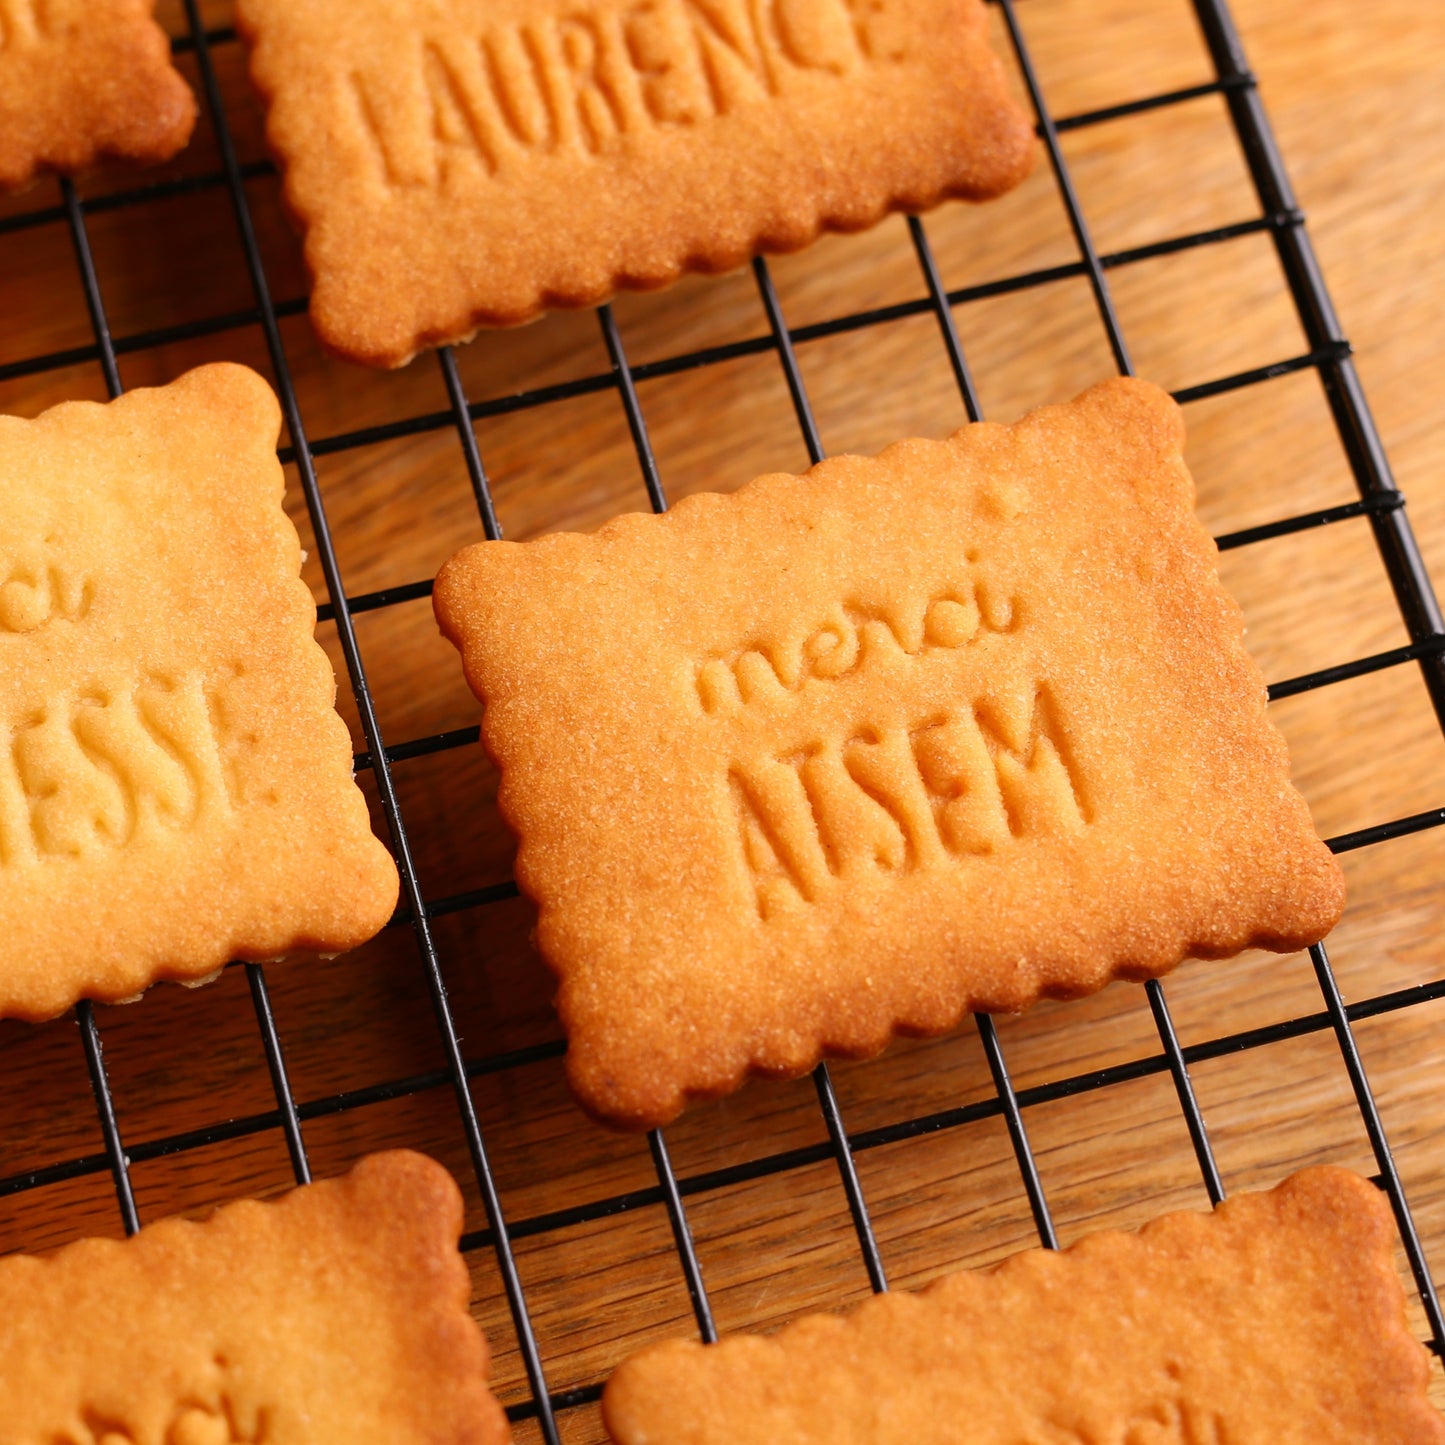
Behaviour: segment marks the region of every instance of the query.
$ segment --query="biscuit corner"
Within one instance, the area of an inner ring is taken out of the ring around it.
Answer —
[[[248,430],[266,438],[273,445],[279,440],[283,417],[280,402],[272,386],[260,373],[241,363],[222,361],[200,365],[185,373],[172,384],[174,395],[234,416]]]
[[[82,5],[73,0],[51,0],[48,5],[16,0],[0,27],[0,152],[0,192],[23,190],[43,174],[74,176],[107,159],[142,165],[160,164],[174,157],[189,143],[198,115],[197,99],[172,63],[169,38],[153,18],[153,0],[102,0]]]

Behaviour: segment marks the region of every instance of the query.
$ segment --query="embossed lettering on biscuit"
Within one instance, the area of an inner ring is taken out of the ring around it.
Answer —
[[[463,1220],[461,1195],[442,1167],[417,1154],[396,1152],[370,1156],[345,1177],[303,1187],[272,1203],[244,1202],[224,1207],[204,1223],[164,1220],[125,1242],[84,1240],[43,1258],[13,1255],[0,1261],[0,1445],[501,1445],[510,1437],[504,1413],[487,1388],[489,1351],[469,1313],[470,1275],[456,1247]]]
[[[597,535],[468,548],[437,579],[436,610],[486,708],[483,737],[502,769],[501,808],[521,839],[516,877],[540,908],[536,939],[559,976],[570,1080],[589,1111],[626,1127],[665,1123],[690,1098],[727,1092],[747,1074],[796,1075],[828,1054],[870,1055],[896,1034],[946,1031],[968,1010],[1006,1010],[1168,972],[1187,956],[1224,957],[1251,946],[1290,950],[1322,938],[1343,908],[1342,875],[1289,781],[1284,744],[1267,719],[1264,682],[1243,648],[1240,613],[1218,585],[1214,548],[1194,517],[1177,407],[1156,387],[1120,380],[1008,427],[969,427],[948,441],[902,443],[875,459],[836,458],[803,477],[763,477],[731,497],[688,498],[663,517],[621,517]]]
[[[768,1338],[738,1335],[710,1347],[677,1340],[649,1347],[623,1364],[606,1386],[602,1414],[615,1445],[733,1445],[739,1441],[843,1441],[876,1445],[1261,1445],[1265,1441],[1294,1445],[1445,1445],[1445,1421],[1429,1401],[1429,1357],[1410,1331],[1392,1255],[1393,1225],[1386,1197],[1363,1179],[1339,1169],[1310,1169],[1268,1193],[1236,1195],[1211,1216],[1174,1213],[1133,1234],[1100,1233],[1061,1253],[1030,1250],[991,1270],[944,1277],[919,1294],[896,1293],[875,1299],[846,1317],[811,1316]]]
[[[152,18],[153,0],[0,0],[0,190],[23,187],[41,173],[77,174],[104,158],[156,164],[176,154],[187,143],[196,117],[195,99],[171,63],[169,39]]]
[[[894,209],[921,210],[949,197],[985,200],[1020,182],[1032,162],[1032,132],[985,40],[982,0],[307,0],[239,0],[237,21],[253,43],[252,76],[268,103],[268,135],[284,166],[287,201],[305,229],[314,322],[326,343],[356,361],[399,366],[424,346],[463,339],[480,326],[524,323],[548,307],[596,304],[620,288],[664,286],[686,269],[717,272],[759,251],[796,249],[827,229],[859,230]]]
[[[334,710],[335,677],[314,638],[315,607],[299,578],[299,543],[281,505],[283,477],[274,451],[280,412],[264,381],[240,367],[204,367],[165,389],[134,392],[109,407],[71,403],[30,422],[0,417],[0,422],[0,659],[0,1017],[49,1018],[80,998],[127,999],[159,978],[199,981],[233,958],[271,959],[292,952],[342,952],[376,933],[394,908],[398,882],[390,857],[371,832],[364,800],[354,783],[348,734]]]

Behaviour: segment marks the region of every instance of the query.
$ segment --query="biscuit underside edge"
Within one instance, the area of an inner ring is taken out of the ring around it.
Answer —
[[[153,986],[170,984],[190,990],[207,988],[220,980],[228,968],[235,966],[264,966],[287,963],[327,963],[341,957],[344,951],[324,952],[309,946],[299,945],[293,949],[261,958],[247,957],[244,949],[237,949],[218,966],[204,965],[204,972],[178,965],[165,969],[146,970],[141,973],[142,985],[138,990],[130,979],[118,982],[110,989],[93,986],[82,987],[73,998],[57,1007],[24,1009],[11,1004],[0,1017],[30,1024],[43,1024],[61,1016],[80,1001],[115,1007],[127,1006],[141,1002]]]
[[[313,264],[310,245],[302,246],[313,297],[309,310],[314,329],[327,351],[343,360],[385,370],[403,369],[425,351],[469,344],[484,330],[516,330],[538,322],[552,312],[586,310],[609,304],[625,293],[646,293],[667,289],[687,275],[718,276],[738,270],[757,258],[797,254],[827,235],[852,235],[874,228],[891,215],[932,210],[950,199],[982,204],[1005,192],[954,186],[920,197],[893,192],[863,218],[843,220],[826,214],[816,218],[806,233],[785,239],[764,235],[754,237],[747,245],[725,251],[693,248],[674,262],[666,272],[654,274],[615,272],[602,287],[569,287],[539,281],[526,308],[502,311],[481,306],[464,307],[446,322],[415,328],[415,343],[410,351],[380,348],[347,339],[354,328],[350,317],[334,323],[315,301],[321,269]],[[294,200],[289,183],[282,186],[286,208],[295,226],[306,236],[312,230],[304,209]],[[289,175],[283,159],[272,149],[273,160]]]
[[[941,1038],[956,1032],[969,1014],[1019,1016],[1043,1001],[1065,1002],[1089,997],[1116,983],[1143,983],[1166,977],[1186,962],[1222,961],[1253,948],[1284,954],[1322,941],[1323,937],[1286,941],[1250,932],[1235,946],[1219,951],[1192,944],[1155,967],[1123,966],[1114,968],[1102,981],[1076,985],[1043,983],[1019,998],[1001,1001],[967,995],[940,1021],[924,1026],[893,1016],[882,1033],[858,1045],[841,1045],[826,1031],[820,1031],[809,1054],[780,1067],[763,1063],[752,1050],[742,1062],[700,1084],[678,1082],[663,1099],[659,1090],[649,1104],[620,1107],[606,1085],[613,1072],[604,1066],[594,1071],[601,1076],[601,1087],[592,1087],[582,1031],[574,1029],[561,1002],[558,1007],[569,1043],[564,1070],[576,1102],[596,1122],[625,1133],[644,1132],[670,1124],[692,1106],[730,1096],[752,1079],[784,1082],[803,1077],[825,1061],[861,1062],[877,1058],[899,1040]],[[567,970],[541,955],[558,982],[565,981]]]

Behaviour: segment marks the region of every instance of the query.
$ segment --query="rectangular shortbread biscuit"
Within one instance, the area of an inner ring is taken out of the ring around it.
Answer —
[[[273,1203],[248,1201],[226,1206],[204,1223],[169,1219],[126,1241],[84,1240],[47,1257],[12,1256],[0,1262],[0,1445],[501,1445],[510,1437],[504,1414],[487,1387],[489,1348],[469,1313],[470,1275],[456,1247],[464,1219],[460,1194],[445,1169],[417,1153],[395,1152],[368,1157],[344,1178],[304,1187]]]
[[[986,41],[983,0],[306,0],[238,0],[237,21],[253,44],[252,77],[268,103],[268,140],[284,166],[286,200],[305,231],[314,323],[326,344],[353,360],[395,367],[426,346],[464,339],[480,326],[524,323],[550,307],[596,304],[621,288],[654,288],[688,271],[722,272],[760,251],[796,250],[825,230],[861,230],[894,209],[922,210],[947,197],[987,199],[1021,181],[1032,161],[1032,131]]]
[[[1344,1170],[1319,1168],[1297,1174],[1270,1193],[1239,1195],[1210,1216],[1179,1212],[1133,1233],[1100,1233],[1059,1254],[1034,1249],[994,1269],[945,1277],[920,1294],[897,1293],[872,1300],[846,1318],[812,1315],[773,1337],[737,1336],[711,1347],[676,1340],[644,1350],[617,1370],[603,1396],[605,1422],[616,1445],[1212,1445],[1443,1445],[1445,1422],[1428,1401],[1429,1356],[1409,1332],[1392,1257],[1393,1228],[1388,1204],[1374,1187]]]
[[[436,582],[436,611],[486,709],[483,739],[501,768],[500,809],[520,838],[516,878],[539,906],[538,944],[558,975],[571,1081],[585,1108],[625,1127],[665,1123],[692,1097],[718,1096],[750,1073],[796,1076],[826,1055],[869,1056],[895,1035],[946,1031],[968,1010],[1004,1011],[1167,972],[1187,956],[1224,957],[1252,945],[1288,951],[1322,938],[1343,909],[1343,877],[1290,784],[1284,743],[1267,719],[1264,681],[1243,647],[1241,613],[1217,581],[1215,547],[1194,517],[1178,407],[1153,385],[1119,379],[1009,425],[973,425],[945,441],[903,441],[875,459],[836,457],[802,477],[766,476],[731,496],[691,496],[663,517],[624,515],[594,534],[479,544],[453,558]]]
[[[235,959],[266,960],[297,952],[332,954],[357,946],[386,924],[399,886],[390,854],[371,832],[366,802],[355,783],[349,731],[334,710],[335,676],[314,636],[316,605],[301,579],[298,534],[282,508],[284,477],[276,452],[281,412],[267,383],[244,367],[215,364],[163,388],[135,391],[108,405],[69,402],[32,421],[0,416],[0,1017],[51,1018],[82,997],[118,1002],[162,978],[197,981]]]
[[[85,170],[102,157],[157,164],[179,152],[188,141],[197,115],[194,97],[172,65],[169,40],[152,18],[155,0],[0,0],[0,190],[22,187],[44,171],[72,175]]]

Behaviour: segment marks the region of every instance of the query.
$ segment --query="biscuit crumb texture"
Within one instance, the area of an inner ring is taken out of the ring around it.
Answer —
[[[469,1313],[470,1275],[456,1247],[463,1222],[462,1198],[448,1173],[425,1156],[398,1150],[365,1158],[344,1178],[309,1185],[270,1203],[248,1201],[226,1206],[204,1223],[168,1219],[126,1241],[84,1240],[47,1257],[11,1256],[0,1265],[0,1445],[340,1445],[500,1445],[510,1438],[505,1416],[487,1387],[489,1348]]]
[[[873,1299],[848,1317],[808,1316],[772,1337],[736,1336],[711,1347],[676,1340],[649,1348],[622,1365],[606,1387],[603,1414],[615,1445],[734,1445],[740,1441],[806,1445],[1442,1445],[1445,1422],[1428,1401],[1429,1357],[1407,1327],[1403,1294],[1392,1262],[1393,1226],[1385,1197],[1356,1175],[1332,1167],[1297,1173],[1271,1192],[1236,1196],[1211,1215],[1173,1213],[1134,1233],[1098,1233],[1060,1254],[1033,1249],[992,1270],[946,1276],[919,1294],[895,1293]]]
[[[133,391],[108,405],[68,402],[32,421],[0,416],[0,1016],[40,1020],[59,1014],[81,997],[118,1002],[161,979],[201,981],[230,961],[345,951],[377,933],[394,909],[399,884],[390,855],[372,833],[365,800],[353,780],[349,732],[335,711],[335,676],[314,635],[316,606],[301,579],[298,533],[282,509],[284,478],[276,453],[281,411],[267,383],[244,367],[222,364],[197,369],[165,388]]]
[[[172,63],[169,39],[153,19],[154,0],[0,0],[0,190],[21,189],[43,172],[75,176],[105,157],[143,164],[161,163],[178,153],[188,143],[196,117],[196,102]]]
[[[569,1076],[585,1108],[625,1128],[662,1124],[690,1098],[723,1095],[750,1073],[796,1077],[826,1056],[869,1057],[895,1036],[948,1031],[970,1010],[1008,1011],[1167,973],[1186,957],[1225,958],[1251,946],[1293,951],[1327,934],[1343,908],[1343,877],[1289,779],[1285,743],[1267,719],[1265,682],[1243,646],[1242,614],[1218,583],[1215,547],[1194,516],[1179,408],[1151,384],[1117,379],[1009,425],[977,424],[944,441],[906,440],[876,458],[836,457],[803,476],[765,476],[732,495],[690,496],[664,516],[624,515],[594,534],[480,544],[458,554],[438,577],[434,605],[486,709],[482,736],[501,769],[499,807],[520,838],[517,881],[539,907],[538,944],[559,977]]]
[[[593,306],[620,290],[664,287],[685,272],[725,272],[758,253],[798,250],[824,231],[860,231],[893,210],[922,211],[949,197],[986,200],[1019,183],[1033,164],[1034,134],[986,40],[983,0],[317,0],[238,0],[237,22],[252,44],[251,76],[268,103],[268,141],[284,167],[286,201],[302,227],[313,284],[311,315],[322,340],[346,358],[381,366],[401,366],[422,348],[466,339],[481,326],[519,325],[554,307]]]

